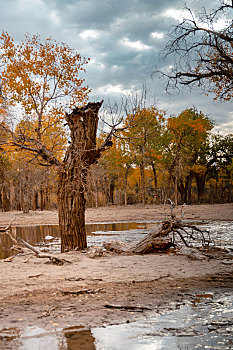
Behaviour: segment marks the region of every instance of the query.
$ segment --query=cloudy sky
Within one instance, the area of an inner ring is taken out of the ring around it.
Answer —
[[[17,41],[23,40],[25,33],[40,34],[43,39],[49,37],[65,42],[84,56],[92,58],[87,66],[86,81],[92,90],[91,100],[115,98],[132,91],[139,91],[144,83],[157,102],[158,108],[167,110],[168,114],[176,115],[184,109],[193,106],[215,120],[216,125],[215,130],[225,134],[233,131],[233,110],[230,102],[225,103],[213,102],[212,96],[206,97],[201,91],[195,90],[190,91],[184,90],[181,94],[168,96],[161,81],[155,76],[151,78],[155,65],[162,67],[169,63],[159,60],[159,53],[167,41],[167,35],[172,25],[177,24],[180,19],[179,0],[65,0],[0,0],[0,30],[6,30]],[[195,9],[211,5],[213,8],[217,0],[188,0],[185,2]]]

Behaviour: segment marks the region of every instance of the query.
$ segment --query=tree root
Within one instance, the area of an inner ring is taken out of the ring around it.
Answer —
[[[154,231],[150,232],[148,235],[138,242],[133,245],[130,245],[123,242],[118,241],[110,242],[104,244],[104,248],[108,251],[114,252],[120,254],[144,254],[160,252],[166,252],[172,247],[178,247],[184,245],[188,248],[193,248],[194,246],[198,248],[205,248],[209,246],[211,242],[210,235],[209,231],[202,230],[198,228],[194,225],[187,224],[176,218],[173,210],[175,205],[171,202],[171,219],[164,221],[156,227]],[[182,206],[182,212],[181,217],[183,220],[185,206]]]

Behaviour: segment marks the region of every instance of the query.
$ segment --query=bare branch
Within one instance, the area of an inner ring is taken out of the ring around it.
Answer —
[[[174,62],[172,66],[169,70],[162,70],[156,68],[155,72],[165,79],[166,83],[166,90],[169,91],[173,88],[179,88],[179,86],[191,86],[195,84],[199,87],[208,92],[214,92],[217,99],[229,100],[232,98],[233,76],[233,36],[232,13],[233,7],[229,5],[221,5],[215,10],[208,14],[204,8],[195,14],[186,4],[183,9],[189,13],[189,17],[184,18],[181,23],[174,27],[169,34],[169,39],[162,53],[163,60],[171,56],[173,57]],[[215,24],[223,15],[226,21],[229,17],[228,24],[223,29],[215,30]]]

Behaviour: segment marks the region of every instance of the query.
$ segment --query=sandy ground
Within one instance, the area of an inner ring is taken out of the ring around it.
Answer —
[[[70,252],[59,255],[64,257],[72,263],[59,266],[53,264],[46,259],[40,259],[31,254],[16,257],[9,261],[0,260],[0,328],[23,327],[27,325],[37,325],[45,328],[77,326],[81,325],[87,328],[104,325],[131,321],[152,315],[165,309],[174,308],[182,304],[186,300],[194,299],[196,294],[215,290],[219,288],[232,289],[233,260],[225,252],[215,253],[206,257],[202,260],[194,260],[186,256],[173,254],[154,254],[135,256],[119,256],[109,253],[103,256],[91,259],[86,252]],[[134,207],[113,207],[87,210],[87,222],[126,221],[164,219],[164,211],[162,206]],[[233,207],[231,203],[223,205],[191,206],[187,208],[186,218],[197,220],[232,220]],[[38,212],[27,215],[20,213],[0,213],[0,226],[9,223],[9,218],[16,216],[14,224],[52,224],[57,223],[57,212]],[[136,309],[127,309],[107,308],[106,305],[132,306]]]
[[[164,206],[162,205],[146,205],[145,207],[139,206],[114,206],[95,208],[88,208],[86,211],[86,223],[109,222],[132,221],[144,221],[163,220],[170,212],[169,205]],[[233,220],[233,203],[227,204],[203,205],[190,205],[186,207],[185,216],[184,218],[188,220],[227,220],[225,221]],[[21,212],[0,212],[0,226],[7,225],[14,216],[15,219],[12,225],[29,225],[52,224],[58,224],[58,216],[57,211],[31,211],[28,215]],[[175,211],[179,217],[181,210],[181,206],[178,206]]]

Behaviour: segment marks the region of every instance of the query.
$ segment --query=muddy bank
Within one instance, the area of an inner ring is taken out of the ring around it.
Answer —
[[[73,263],[60,266],[54,265],[43,259],[39,259],[32,255],[17,256],[10,262],[0,261],[0,281],[1,285],[0,296],[1,309],[0,320],[0,326],[8,328],[16,326],[21,328],[26,325],[43,326],[43,328],[58,327],[67,327],[73,325],[81,325],[88,328],[98,326],[123,322],[128,322],[152,315],[163,310],[174,308],[183,303],[184,299],[193,298],[195,294],[201,291],[205,292],[210,289],[223,288],[228,289],[232,288],[232,260],[221,254],[213,258],[207,257],[203,260],[193,260],[184,256],[169,254],[157,254],[141,256],[120,256],[109,254],[105,256],[93,259],[83,253],[72,252],[61,255]],[[126,308],[109,308],[105,305],[126,306]],[[127,309],[127,306],[134,307]]]
[[[193,260],[186,256],[171,254],[158,254],[127,256],[119,256],[108,253],[104,256],[92,259],[86,253],[76,252],[69,252],[61,255],[72,263],[61,266],[53,265],[45,259],[39,259],[31,254],[15,257],[7,261],[0,260],[0,328],[22,328],[26,326],[40,326],[44,328],[77,326],[92,327],[127,322],[147,317],[168,309],[177,307],[189,299],[195,298],[196,294],[204,293],[215,289],[232,290],[233,285],[232,281],[233,259],[225,252],[216,252],[211,256],[206,256],[204,260]],[[162,220],[169,211],[169,207],[151,205],[145,207],[137,206],[88,209],[86,215],[87,222],[148,221]],[[228,203],[223,205],[204,205],[187,207],[185,218],[195,220],[232,220],[233,205]],[[0,213],[0,225],[7,225],[11,218],[15,217],[14,225],[31,225],[58,224],[57,212],[31,212],[27,215],[20,212]],[[118,307],[105,307],[109,305]]]
[[[143,207],[139,205],[131,205],[126,207],[122,206],[117,206],[94,208],[87,208],[86,213],[86,223],[108,222],[131,221],[148,221],[163,220],[165,216],[170,214],[169,205],[147,205]],[[233,220],[233,203],[227,203],[229,204],[199,205],[188,205],[186,209],[185,219],[190,220],[221,220],[226,221]],[[7,225],[14,216],[15,218],[13,225],[30,225],[53,224],[58,224],[58,216],[57,211],[32,211],[28,214],[16,211],[12,212],[0,212],[0,226]],[[179,217],[181,210],[181,206],[178,206],[175,211]]]

